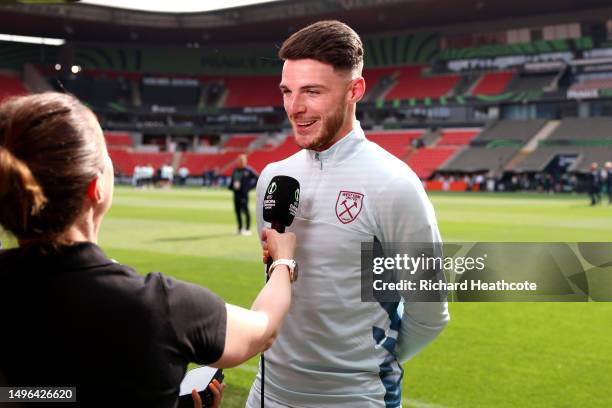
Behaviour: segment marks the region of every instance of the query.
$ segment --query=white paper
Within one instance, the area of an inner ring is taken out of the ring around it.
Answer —
[[[218,369],[216,368],[205,366],[195,368],[187,372],[180,385],[180,396],[185,395],[191,394],[193,388],[195,388],[198,392],[202,391],[208,387]]]

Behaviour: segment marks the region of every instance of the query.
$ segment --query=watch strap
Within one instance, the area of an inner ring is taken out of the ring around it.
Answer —
[[[289,259],[278,259],[271,263],[268,273],[268,277],[270,277],[276,267],[280,265],[284,265],[288,267],[290,276],[290,282],[292,283],[297,280],[297,272],[295,268],[296,264],[295,260]]]

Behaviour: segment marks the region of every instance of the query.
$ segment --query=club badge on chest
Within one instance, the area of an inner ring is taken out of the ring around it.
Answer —
[[[356,192],[341,190],[338,195],[335,209],[337,218],[341,223],[346,224],[353,222],[361,212],[363,205],[364,194]]]

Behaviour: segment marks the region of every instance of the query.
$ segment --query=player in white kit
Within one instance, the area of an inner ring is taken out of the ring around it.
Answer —
[[[299,244],[295,254],[300,276],[293,288],[292,305],[276,341],[266,353],[265,388],[265,407],[401,407],[401,364],[415,354],[438,335],[450,320],[446,302],[361,302],[361,242],[441,242],[433,209],[418,178],[408,166],[366,138],[355,115],[356,104],[365,94],[365,83],[361,73],[363,65],[363,49],[359,36],[349,27],[337,21],[323,21],[304,28],[290,37],[279,52],[284,64],[280,87],[286,112],[294,130],[296,143],[304,149],[285,160],[268,165],[261,174],[257,187],[257,224],[260,231],[264,227],[262,205],[265,190],[274,175],[286,175],[296,178],[300,184],[300,205],[293,223],[287,230],[296,234]],[[247,403],[248,408],[260,407],[260,372],[252,387]]]

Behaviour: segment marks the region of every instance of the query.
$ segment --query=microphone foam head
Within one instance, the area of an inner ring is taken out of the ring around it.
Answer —
[[[285,226],[290,226],[298,209],[299,204],[300,186],[298,181],[294,178],[282,175],[278,175],[273,177],[269,184],[264,196],[263,211],[263,215],[264,221],[272,223],[279,223]]]

